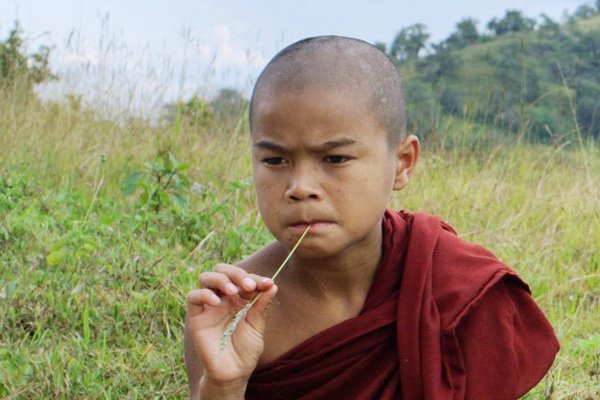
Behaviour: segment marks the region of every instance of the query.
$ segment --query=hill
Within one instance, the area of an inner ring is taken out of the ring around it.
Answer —
[[[422,57],[399,57],[397,39],[388,53],[398,61],[400,70],[404,75],[410,114],[410,128],[426,139],[440,131],[440,123],[450,117],[485,125],[489,132],[507,131],[536,140],[546,141],[560,137],[575,135],[600,139],[600,11],[588,13],[585,17],[570,16],[569,21],[561,25],[544,16],[540,24],[522,16],[519,12],[509,11],[503,20],[488,22],[488,29],[496,28],[496,32],[488,36],[477,33],[473,20],[464,20],[457,24],[457,32],[441,43],[431,45],[431,53]],[[514,18],[514,14],[524,22],[522,26],[507,31],[496,26]],[[469,36],[465,24],[470,26],[473,35]],[[404,46],[411,41],[410,35]],[[416,40],[414,33],[411,40]]]

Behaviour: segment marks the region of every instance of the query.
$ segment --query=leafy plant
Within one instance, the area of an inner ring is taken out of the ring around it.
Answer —
[[[186,206],[188,201],[187,196],[190,186],[190,181],[183,172],[190,167],[190,163],[180,163],[172,153],[168,153],[168,157],[165,159],[159,156],[155,161],[146,163],[144,171],[130,173],[125,179],[122,186],[122,190],[125,195],[131,195],[137,191],[141,191],[136,204],[138,208],[146,210],[151,210],[157,213],[166,207],[180,208]]]

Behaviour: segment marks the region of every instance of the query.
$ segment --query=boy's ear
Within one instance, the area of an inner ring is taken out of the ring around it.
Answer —
[[[395,190],[402,190],[408,183],[412,173],[418,161],[420,149],[420,144],[418,138],[413,135],[409,135],[398,144],[396,148],[396,170],[393,188]]]

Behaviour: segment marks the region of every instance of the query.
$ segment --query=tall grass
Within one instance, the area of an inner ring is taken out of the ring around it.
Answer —
[[[198,272],[220,261],[234,261],[272,240],[258,217],[250,184],[249,133],[243,120],[233,132],[218,124],[209,129],[161,128],[141,118],[115,122],[78,107],[21,99],[12,93],[2,93],[0,105],[0,397],[11,399],[48,398],[186,398],[186,384],[182,358],[182,329],[185,293],[195,286]],[[553,368],[528,398],[567,399],[596,399],[600,390],[600,210],[597,203],[600,191],[600,148],[596,143],[580,141],[575,134],[572,139],[544,145],[529,145],[509,140],[490,142],[488,128],[465,120],[441,120],[436,142],[426,143],[420,165],[409,187],[395,195],[392,206],[439,214],[467,239],[483,244],[523,276],[555,328],[563,347]],[[192,167],[185,172],[191,181],[203,184],[203,194],[188,193],[188,207],[146,214],[120,191],[127,173],[144,169],[143,164],[169,152]],[[200,251],[188,258],[198,241],[208,236]]]

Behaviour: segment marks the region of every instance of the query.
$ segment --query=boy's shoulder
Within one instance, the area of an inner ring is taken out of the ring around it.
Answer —
[[[530,295],[530,289],[514,270],[501,261],[490,251],[482,246],[463,239],[452,230],[448,230],[449,226],[444,223],[434,254],[432,274],[433,280],[433,292],[440,311],[446,317],[449,324],[457,323],[479,304],[483,298],[495,287],[499,285],[506,285],[518,291],[522,291]]]
[[[501,281],[505,282],[529,293],[529,287],[511,268],[496,258],[494,254],[480,245],[472,243],[460,237],[453,227],[437,216],[419,212],[413,214],[402,211],[395,214],[403,219],[409,226],[407,237],[403,282],[415,285],[428,285],[441,316],[448,324],[459,320],[493,287]]]
[[[273,241],[235,264],[237,266],[250,273],[262,276],[272,276],[275,271],[287,255],[287,251],[278,241]]]
[[[559,347],[553,329],[533,299],[527,286],[516,273],[483,247],[462,239],[438,217],[420,213],[405,215],[397,213],[408,225],[405,246],[405,259],[398,301],[398,324],[412,328],[398,331],[398,343],[401,363],[400,370],[405,371],[402,388],[409,398],[423,398],[423,391],[437,394],[430,398],[488,398],[490,393],[496,393],[499,398],[518,398],[539,381],[550,366]],[[450,382],[454,392],[452,396],[436,395],[444,391],[446,381]],[[423,371],[423,363],[427,364],[428,376],[420,376],[418,371]],[[439,373],[442,369],[448,374],[442,382]]]

